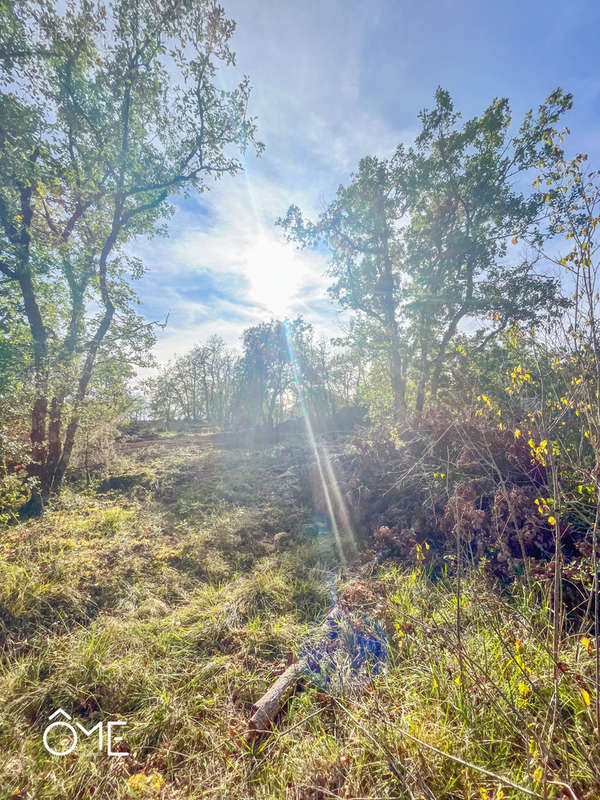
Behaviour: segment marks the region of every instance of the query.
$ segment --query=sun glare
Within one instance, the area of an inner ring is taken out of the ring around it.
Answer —
[[[253,302],[262,307],[270,313],[281,315],[295,311],[302,303],[300,290],[310,282],[310,272],[304,256],[296,251],[293,246],[261,232],[245,254],[246,275],[250,283],[250,295]]]

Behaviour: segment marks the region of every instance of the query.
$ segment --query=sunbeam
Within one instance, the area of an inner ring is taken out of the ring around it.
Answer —
[[[284,320],[284,330],[290,363],[305,426],[309,444],[313,453],[321,484],[333,535],[340,560],[343,565],[347,564],[348,556],[357,553],[356,537],[351,523],[350,516],[336,478],[326,446],[317,443],[309,411],[304,397],[303,382],[301,378],[298,359],[288,321]],[[344,535],[341,535],[338,523],[338,514]],[[350,553],[346,553],[344,547],[344,540]]]

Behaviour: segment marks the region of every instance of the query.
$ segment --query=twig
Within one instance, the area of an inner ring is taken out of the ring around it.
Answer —
[[[335,793],[323,787],[309,784],[299,784],[297,788],[313,790],[321,793],[340,800],[389,800],[389,797],[377,796],[357,796],[353,795],[349,797],[342,798],[341,795]]]
[[[412,466],[408,469],[406,473],[399,478],[393,485],[382,494],[383,498],[393,490],[399,487],[408,476],[412,473],[416,466],[422,462],[429,453],[441,440],[450,430],[454,426],[454,422],[452,422],[435,441],[430,444],[419,458],[415,460]]]
[[[336,697],[331,697],[334,701],[353,721],[362,732],[383,752],[386,757],[387,762],[391,770],[400,781],[404,783],[402,773],[396,765],[392,757],[387,748],[374,738],[370,733],[351,713]]]

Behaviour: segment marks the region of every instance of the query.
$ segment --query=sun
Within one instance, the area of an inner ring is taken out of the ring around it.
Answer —
[[[251,300],[257,305],[262,307],[273,315],[282,316],[293,311],[303,302],[302,291],[311,281],[311,270],[307,258],[290,244],[277,238],[275,234],[260,232],[244,254],[244,271],[250,285]]]

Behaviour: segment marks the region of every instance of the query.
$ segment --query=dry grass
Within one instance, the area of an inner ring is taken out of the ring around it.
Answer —
[[[313,520],[304,451],[281,447],[253,454],[215,449],[161,452],[159,445],[138,454],[144,461],[143,478],[105,495],[67,491],[43,518],[4,529],[0,546],[0,631],[4,641],[0,679],[0,749],[0,796],[47,800],[177,798],[324,800],[328,798],[524,798],[509,782],[542,796],[573,796],[585,800],[600,796],[594,723],[582,689],[591,682],[593,658],[577,635],[566,642],[554,731],[549,714],[554,673],[550,642],[552,626],[546,595],[541,589],[526,598],[516,585],[511,596],[502,596],[479,569],[464,578],[461,600],[461,650],[456,645],[456,596],[451,580],[389,565],[338,570],[330,537],[311,538],[304,527]],[[308,682],[288,703],[271,737],[251,743],[246,735],[250,707],[303,644],[312,625],[326,613],[330,602],[326,576],[335,573],[337,588],[347,605],[376,617],[387,632],[391,656],[386,671],[361,692],[336,698]],[[82,738],[76,751],[62,758],[50,756],[41,744],[48,715],[60,706],[88,727],[103,718],[123,719],[128,757],[114,759],[94,749],[97,740]],[[443,756],[445,752],[506,779],[495,778]],[[115,473],[142,474],[138,463],[121,463]],[[275,545],[273,535],[283,529],[293,534],[281,549]]]

